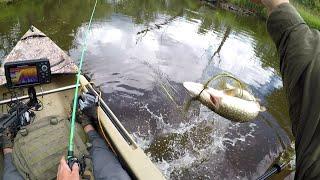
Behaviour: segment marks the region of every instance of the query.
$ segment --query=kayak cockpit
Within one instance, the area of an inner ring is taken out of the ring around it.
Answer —
[[[34,59],[41,59],[45,58],[49,60],[52,74],[51,83],[38,85],[34,87],[37,94],[37,98],[41,103],[42,109],[38,111],[34,111],[36,119],[43,119],[43,117],[58,115],[61,116],[70,117],[71,109],[70,105],[73,100],[76,78],[77,67],[71,58],[43,33],[34,27],[28,31],[17,44],[3,62],[3,64],[12,62],[23,61],[28,61]],[[143,151],[136,143],[111,110],[104,101],[99,92],[84,75],[80,77],[79,93],[90,91],[99,94],[100,105],[97,110],[100,124],[100,131],[104,132],[107,144],[109,144],[125,169],[132,178],[137,179],[164,179],[162,174]],[[29,99],[28,94],[28,87],[21,87],[13,90],[6,87],[8,83],[5,76],[0,76],[0,99],[1,113],[8,113],[10,102],[17,101],[26,101]],[[0,152],[0,163],[1,178],[3,171],[3,154]],[[3,65],[0,69],[1,73],[6,74]]]

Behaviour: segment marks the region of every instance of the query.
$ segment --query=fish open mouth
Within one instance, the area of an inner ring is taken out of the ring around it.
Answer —
[[[210,94],[210,101],[211,101],[213,106],[214,106],[215,109],[218,109],[220,105],[220,98],[217,97]]]

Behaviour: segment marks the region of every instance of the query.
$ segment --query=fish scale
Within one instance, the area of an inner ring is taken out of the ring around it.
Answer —
[[[251,121],[256,118],[259,113],[262,109],[260,105],[257,101],[251,101],[237,97],[231,96],[224,93],[224,91],[217,90],[211,87],[205,88],[203,84],[189,82],[182,83],[192,97],[196,97],[200,102],[221,116],[232,121],[237,122],[246,122]],[[219,100],[216,102],[212,102],[211,97]]]

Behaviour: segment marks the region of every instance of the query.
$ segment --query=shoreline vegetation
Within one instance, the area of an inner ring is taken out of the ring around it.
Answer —
[[[263,7],[263,6],[252,3],[251,0],[207,0],[205,1],[213,6],[216,2],[218,7],[220,7],[224,9],[233,11],[234,12],[239,14],[250,15],[255,15],[263,18],[267,18],[267,12]],[[296,8],[302,17],[309,26],[316,29],[320,30],[320,0],[291,0],[290,3],[292,3]]]
[[[0,0],[0,3],[9,3],[13,2],[13,0]]]
[[[266,19],[267,17],[267,13],[263,6],[255,4],[256,3],[251,2],[251,0],[199,0],[205,2],[210,5],[215,6],[217,6],[230,11],[234,12],[238,14],[249,15],[253,15],[261,17]],[[320,0],[290,0],[290,4],[291,2],[296,8],[302,17],[309,26],[316,29],[320,30]],[[0,5],[3,4],[9,4],[14,2],[16,0],[0,0]]]

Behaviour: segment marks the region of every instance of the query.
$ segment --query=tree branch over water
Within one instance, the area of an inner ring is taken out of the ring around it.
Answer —
[[[144,36],[145,37],[148,32],[151,31],[155,30],[156,29],[160,29],[164,26],[169,24],[175,20],[176,19],[183,14],[183,11],[182,11],[176,15],[169,18],[170,19],[163,20],[165,21],[161,23],[157,23],[151,26],[149,26],[145,29],[141,31],[138,32],[137,35],[141,35],[141,37],[139,38],[137,38],[141,40]],[[138,40],[137,41],[138,43]]]
[[[220,52],[222,48],[229,36],[231,32],[231,27],[227,27],[227,28],[224,34],[223,39],[222,39],[218,48],[211,57],[208,63],[208,65],[212,62],[213,58],[218,54],[220,55]]]

